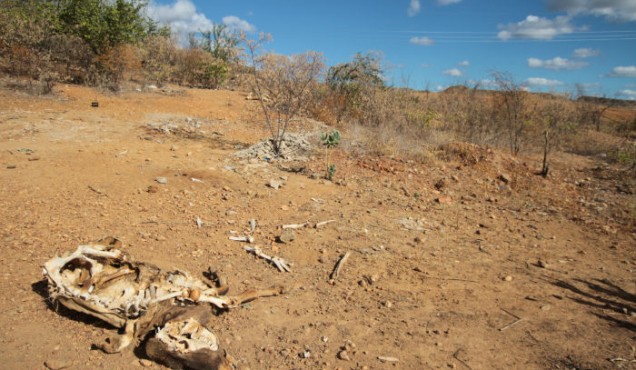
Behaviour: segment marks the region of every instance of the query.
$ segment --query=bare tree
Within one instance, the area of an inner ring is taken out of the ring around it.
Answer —
[[[601,124],[604,113],[613,106],[611,99],[607,99],[604,97],[597,98],[586,95],[586,90],[584,86],[580,84],[576,84],[577,104],[578,105],[580,118],[579,119],[581,124],[587,125],[595,127],[596,131],[601,131]]]
[[[526,121],[525,116],[527,103],[526,98],[527,94],[522,85],[515,81],[511,74],[500,72],[495,72],[492,74],[498,89],[498,102],[503,108],[502,114],[508,137],[511,153],[516,156],[521,149],[522,142],[526,127]]]
[[[275,155],[281,155],[281,146],[290,121],[307,108],[311,95],[311,91],[322,75],[325,68],[324,59],[321,53],[311,52],[287,56],[270,53],[264,54],[257,54],[261,44],[266,41],[266,37],[262,36],[258,41],[247,41],[253,71],[252,90],[258,100],[264,116],[266,124],[271,134],[271,142]]]
[[[564,96],[553,95],[546,98],[547,99],[539,114],[539,120],[542,124],[544,138],[543,153],[543,162],[541,174],[543,177],[547,177],[549,172],[549,156],[552,151],[563,139],[566,134],[574,131],[577,127],[572,109],[568,98]]]

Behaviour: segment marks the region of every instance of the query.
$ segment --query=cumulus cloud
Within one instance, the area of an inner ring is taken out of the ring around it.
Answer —
[[[595,57],[599,55],[600,55],[600,50],[588,48],[577,48],[579,49],[575,49],[573,55],[577,58],[586,58]]]
[[[150,17],[163,25],[169,26],[175,33],[183,36],[190,32],[197,32],[200,30],[207,30],[211,28],[214,23],[203,14],[197,11],[196,7],[191,0],[177,0],[171,4],[158,4],[153,1],[149,3],[147,10]]]
[[[419,0],[410,0],[410,4],[408,9],[407,10],[407,15],[411,17],[412,17],[418,14],[421,10],[421,5]]]
[[[421,46],[429,46],[434,44],[434,40],[428,37],[417,37],[415,36],[410,39],[410,43],[413,44]]]
[[[601,17],[611,21],[636,21],[636,2],[633,0],[548,0],[548,5],[551,10],[556,11],[564,11],[574,15],[591,15]]]
[[[463,74],[464,73],[460,70],[456,68],[452,68],[454,69],[450,69],[443,71],[443,74],[448,76],[457,77],[461,77]]]
[[[611,72],[607,76],[614,77],[635,77],[636,79],[636,66],[618,66],[613,68]]]
[[[526,39],[549,40],[557,36],[565,34],[571,34],[577,30],[570,22],[570,17],[565,16],[561,16],[551,19],[540,17],[532,15],[528,15],[524,20],[516,23],[510,23],[506,25],[499,25],[500,31],[498,34],[498,38],[505,40],[516,38]]]
[[[437,4],[443,6],[449,5],[461,2],[463,0],[437,0]]]
[[[457,65],[461,67],[468,67],[470,64],[470,62],[466,60],[459,62]]]
[[[250,33],[256,31],[256,27],[252,25],[246,21],[239,18],[235,16],[226,16],[222,18],[222,23],[227,26],[230,30],[241,31]]]
[[[537,87],[553,87],[561,85],[563,85],[563,82],[557,80],[553,80],[539,77],[530,77],[532,78],[528,78],[525,82],[528,86]]]
[[[558,57],[546,60],[542,60],[537,58],[528,58],[528,66],[532,68],[542,68],[554,70],[568,70],[579,69],[584,67],[588,65],[588,63],[581,61],[571,60],[564,58]]]

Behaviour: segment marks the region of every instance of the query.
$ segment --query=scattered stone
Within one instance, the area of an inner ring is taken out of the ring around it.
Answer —
[[[311,355],[310,351],[304,351],[299,354],[299,355],[301,358],[306,359],[311,357]]]
[[[168,181],[166,177],[156,177],[155,180],[157,183],[164,185],[168,183]]]
[[[293,241],[296,237],[295,232],[291,229],[284,229],[280,236],[278,237],[278,241],[282,243],[289,243]]]
[[[547,305],[544,305],[540,307],[542,309],[540,310],[546,311],[551,309],[551,306],[549,304],[545,304]]]
[[[17,167],[18,166],[14,164],[10,164],[5,167],[8,169],[16,169]]]
[[[447,182],[446,178],[442,178],[436,182],[434,186],[437,190],[441,191],[442,190],[447,186]]]
[[[91,103],[91,107],[95,108],[99,107],[99,102],[97,101],[92,101]]]
[[[276,190],[280,188],[282,186],[282,182],[281,182],[277,180],[272,179],[268,184],[268,186]]]
[[[44,364],[47,369],[52,370],[59,370],[67,368],[71,366],[73,364],[69,362],[69,361],[61,359],[50,359],[44,362]]]
[[[503,173],[498,176],[498,179],[507,184],[510,183],[511,179],[509,175],[504,173]]]
[[[338,352],[337,357],[339,359],[345,361],[349,361],[350,359],[349,355],[347,350],[342,350]]]
[[[541,268],[546,268],[548,267],[548,263],[546,261],[539,259],[537,263],[537,265]]]
[[[452,202],[452,198],[449,196],[441,196],[437,198],[436,197],[435,201],[440,204],[448,204]]]
[[[513,277],[509,275],[505,276],[503,280],[507,282],[509,282],[513,280]]]
[[[41,158],[37,156],[32,156],[28,158],[28,161],[37,161]]]

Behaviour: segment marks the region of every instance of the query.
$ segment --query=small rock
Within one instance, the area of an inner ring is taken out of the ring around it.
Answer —
[[[390,308],[394,305],[393,304],[391,301],[387,301],[386,300],[385,305],[387,308]]]
[[[14,164],[10,164],[5,167],[8,169],[16,169],[17,167],[18,166]]]
[[[32,156],[28,158],[28,161],[37,161],[41,158],[37,156]]]
[[[548,267],[548,263],[545,261],[540,259],[539,261],[538,259],[537,265],[541,268],[546,268]]]
[[[289,243],[293,241],[296,237],[295,232],[291,229],[284,229],[282,233],[278,238],[278,241],[284,243]]]
[[[546,311],[551,309],[551,306],[549,304],[545,304],[547,305],[544,305],[540,307],[542,311],[543,310]]]
[[[505,276],[503,280],[507,282],[509,282],[513,280],[513,277],[509,275]]]
[[[281,182],[277,180],[270,180],[270,183],[269,181],[268,186],[272,188],[277,190],[278,189],[282,186],[282,182]]]
[[[349,355],[348,354],[347,350],[342,350],[338,352],[337,357],[339,359],[345,361],[349,361],[350,359]]]
[[[155,180],[158,183],[164,185],[168,183],[168,182],[167,178],[163,177],[156,177]]]
[[[435,201],[440,204],[447,204],[451,203],[452,199],[450,196],[441,196],[437,198],[436,197]]]
[[[147,359],[140,359],[139,361],[142,366],[144,367],[148,367],[153,366],[153,362]]]
[[[61,359],[50,359],[44,362],[44,364],[47,369],[54,370],[58,370],[67,368],[71,366],[72,365],[69,361]]]
[[[311,357],[311,353],[308,351],[304,351],[299,354],[299,355],[301,358],[306,359]]]
[[[510,183],[511,179],[509,175],[507,174],[500,174],[498,177],[498,179],[507,184]]]
[[[173,145],[170,147],[170,151],[175,151],[179,150],[179,147],[177,145]]]

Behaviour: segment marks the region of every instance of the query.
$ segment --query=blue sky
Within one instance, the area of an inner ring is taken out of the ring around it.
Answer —
[[[232,28],[245,31],[254,38],[261,32],[270,33],[273,39],[265,48],[281,54],[292,54],[313,51],[323,52],[328,66],[348,61],[358,52],[380,52],[383,56],[387,81],[391,84],[419,89],[439,90],[452,85],[478,82],[487,89],[491,84],[491,73],[495,71],[510,72],[517,81],[533,91],[574,91],[577,83],[585,85],[588,94],[636,100],[636,0],[338,0],[305,1],[263,0],[155,0],[150,2],[149,12],[155,19],[170,26],[178,33],[208,29],[212,23],[223,23]]]

